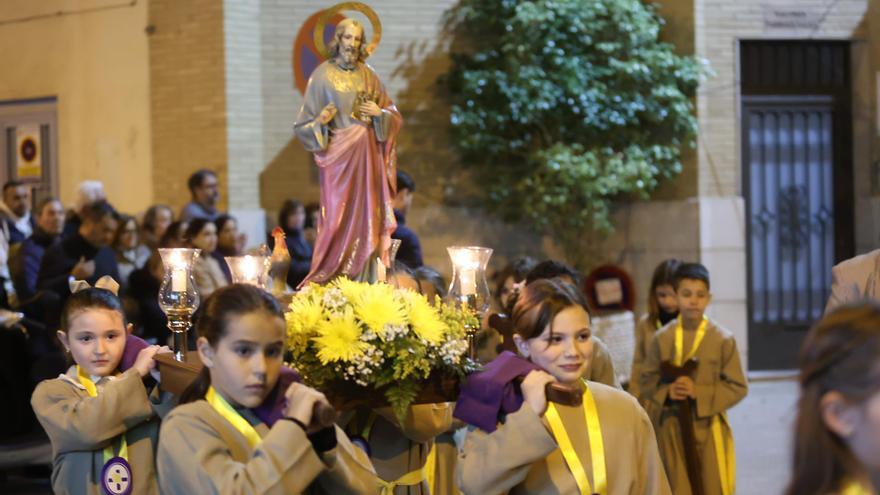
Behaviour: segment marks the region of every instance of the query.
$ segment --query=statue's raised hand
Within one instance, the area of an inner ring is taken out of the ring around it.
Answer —
[[[318,116],[318,121],[323,125],[325,125],[332,121],[338,111],[334,103],[331,102],[323,108]]]

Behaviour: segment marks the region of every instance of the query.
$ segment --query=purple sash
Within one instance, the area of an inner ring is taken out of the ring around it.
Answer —
[[[460,394],[453,413],[454,417],[490,433],[496,430],[498,421],[505,415],[516,411],[522,406],[523,398],[515,386],[514,379],[525,376],[533,370],[542,370],[537,365],[509,351],[504,351],[495,359],[484,367],[483,371],[471,375],[461,387]]]

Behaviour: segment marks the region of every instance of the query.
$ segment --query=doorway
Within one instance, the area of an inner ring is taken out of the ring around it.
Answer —
[[[831,285],[831,268],[835,263],[852,256],[854,250],[852,184],[850,85],[849,43],[838,41],[741,41],[741,71],[742,181],[747,213],[748,296],[750,369],[784,369],[796,367],[796,358],[806,331],[822,315]]]

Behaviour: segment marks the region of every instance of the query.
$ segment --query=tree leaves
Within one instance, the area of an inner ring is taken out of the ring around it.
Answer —
[[[625,194],[645,197],[664,179],[673,177],[681,171],[680,146],[691,143],[697,129],[691,100],[701,79],[708,73],[705,63],[697,58],[677,56],[672,46],[657,39],[662,22],[653,7],[636,0],[550,0],[523,2],[508,0],[462,0],[447,16],[447,27],[457,36],[469,40],[470,53],[454,53],[452,69],[445,80],[450,89],[452,135],[465,164],[477,169],[489,185],[487,204],[506,219],[524,219],[551,236],[573,229],[611,230],[609,214],[613,200]]]

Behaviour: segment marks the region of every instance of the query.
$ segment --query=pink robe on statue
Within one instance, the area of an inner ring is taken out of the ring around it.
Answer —
[[[323,283],[341,275],[356,279],[365,277],[371,266],[370,262],[378,256],[387,265],[391,235],[397,227],[391,204],[396,188],[396,137],[402,124],[402,118],[374,71],[361,62],[352,70],[345,70],[328,60],[315,69],[309,81],[303,106],[295,124],[295,132],[308,151],[314,152],[316,164],[319,168],[321,191],[321,209],[318,222],[318,231],[310,271],[299,287],[312,282]],[[351,116],[358,91],[375,94],[383,115],[372,118],[368,125]],[[328,125],[322,125],[316,119],[324,107],[333,101],[338,113]]]

